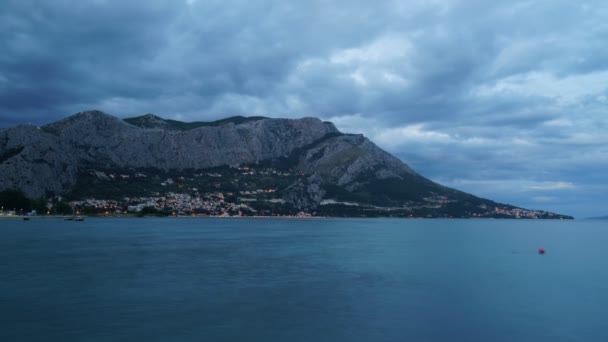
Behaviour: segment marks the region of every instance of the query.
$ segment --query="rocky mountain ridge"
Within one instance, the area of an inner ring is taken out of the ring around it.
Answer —
[[[353,201],[374,208],[401,208],[405,213],[412,208],[433,208],[431,216],[477,216],[492,210],[514,210],[512,206],[499,204],[439,185],[421,176],[400,160],[382,150],[362,135],[342,134],[333,124],[314,118],[290,119],[272,119],[261,117],[234,117],[213,122],[185,123],[173,120],[166,120],[150,114],[123,120],[98,111],[86,111],[41,127],[24,125],[0,130],[0,189],[19,189],[32,199],[70,193],[83,175],[93,169],[154,169],[160,172],[187,170],[203,170],[226,166],[270,164],[279,165],[299,175],[292,183],[279,189],[280,199],[297,210],[314,211],[323,203],[343,203]]]

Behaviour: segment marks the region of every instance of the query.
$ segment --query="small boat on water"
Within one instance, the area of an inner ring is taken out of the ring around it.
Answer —
[[[68,217],[63,220],[67,221],[73,221],[74,219],[74,217]]]
[[[84,218],[82,217],[77,217],[72,220],[76,221],[84,221]]]
[[[24,222],[25,221],[29,221],[31,219],[28,217],[23,217]]]

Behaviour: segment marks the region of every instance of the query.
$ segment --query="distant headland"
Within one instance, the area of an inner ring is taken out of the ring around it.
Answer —
[[[239,116],[211,122],[184,122],[169,120],[150,114],[123,120],[98,111],[86,111],[44,126],[23,125],[0,130],[0,203],[3,211],[12,209],[47,214],[71,214],[78,213],[96,215],[129,214],[247,216],[300,216],[498,218],[572,219],[572,217],[539,210],[530,210],[496,202],[440,185],[422,176],[400,160],[381,149],[363,135],[341,133],[333,124],[316,118],[284,119]]]

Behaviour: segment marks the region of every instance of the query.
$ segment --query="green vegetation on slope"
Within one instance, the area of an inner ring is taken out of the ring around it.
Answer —
[[[123,119],[124,121],[138,127],[146,128],[157,127],[150,124],[149,118],[152,117],[156,120],[162,122],[164,128],[172,130],[185,131],[200,127],[210,127],[219,126],[231,123],[236,125],[259,120],[266,119],[265,117],[259,116],[246,117],[240,116],[235,116],[219,120],[208,122],[185,122],[168,119],[163,119],[159,117],[150,115],[145,115],[136,117]]]

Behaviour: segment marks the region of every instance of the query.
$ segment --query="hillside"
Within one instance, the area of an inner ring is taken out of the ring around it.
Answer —
[[[290,214],[299,213],[336,216],[494,217],[564,218],[568,217],[542,211],[532,211],[494,202],[439,185],[418,174],[403,162],[378,147],[362,135],[343,134],[332,124],[315,118],[281,119],[234,117],[212,122],[185,123],[161,118],[150,114],[123,120],[95,110],[81,113],[42,127],[24,126],[0,130],[0,189],[21,189],[29,198],[47,198],[60,195],[83,207],[93,198],[113,208],[141,207],[144,202],[161,211],[198,212],[212,214],[235,212],[251,214]]]

